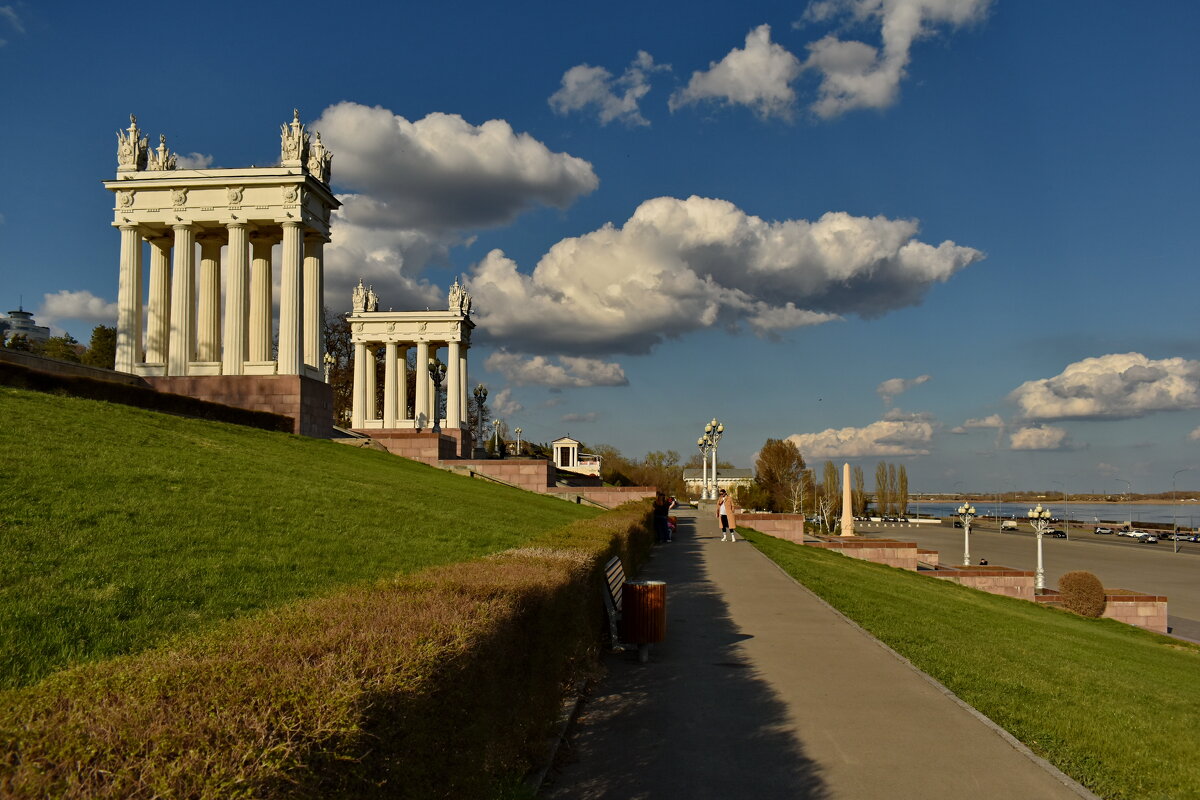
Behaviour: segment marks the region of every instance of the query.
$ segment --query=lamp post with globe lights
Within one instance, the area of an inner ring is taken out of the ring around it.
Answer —
[[[957,514],[964,529],[964,542],[963,565],[968,567],[971,563],[969,548],[969,539],[970,535],[971,521],[977,516],[975,507],[969,503],[965,503],[957,509]]]
[[[478,437],[476,441],[476,456],[477,458],[484,449],[483,440],[483,408],[488,395],[488,389],[484,384],[478,383],[473,392],[476,402],[476,424]]]
[[[1051,513],[1049,509],[1043,509],[1039,503],[1036,508],[1028,510],[1027,516],[1036,533],[1037,545],[1037,562],[1035,582],[1035,590],[1039,592],[1045,590],[1042,540],[1045,532],[1050,526]]]
[[[496,419],[492,421],[494,432],[494,448],[493,452],[495,457],[499,458],[503,458],[503,454],[501,448],[499,430],[501,424],[500,420]]]
[[[522,428],[516,427],[514,431],[516,435],[516,454],[519,458],[521,454],[521,442]]]
[[[709,499],[716,499],[718,493],[717,456],[717,450],[719,441],[723,434],[724,427],[715,416],[707,426],[706,424],[705,431],[712,444],[712,489]]]
[[[702,455],[702,486],[701,499],[705,500],[709,499],[708,460],[709,453],[713,451],[714,445],[709,437],[706,435],[698,438],[697,443]]]
[[[428,372],[433,384],[434,393],[433,402],[433,423],[432,432],[436,433],[440,433],[440,394],[442,384],[446,377],[447,371],[446,365],[431,357],[428,362]]]

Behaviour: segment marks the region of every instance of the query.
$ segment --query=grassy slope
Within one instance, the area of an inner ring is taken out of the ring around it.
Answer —
[[[1200,648],[1109,620],[1093,620],[1019,600],[991,595],[930,578],[753,533],[747,537],[791,575],[1055,765],[1102,796],[1112,798],[1167,798],[1200,797],[1200,763],[1184,754],[1200,729]]]
[[[555,499],[461,477],[375,451],[223,424],[180,418],[106,403],[0,388],[0,461],[4,470],[0,504],[0,687],[24,685],[72,663],[139,651],[178,633],[191,632],[222,620],[350,583],[473,557],[517,545],[538,533],[598,512]]]

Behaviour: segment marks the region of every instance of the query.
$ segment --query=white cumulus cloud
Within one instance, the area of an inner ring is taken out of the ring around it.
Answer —
[[[1073,448],[1066,431],[1060,427],[1052,426],[1027,426],[1013,432],[1010,438],[1010,447],[1014,450],[1061,450]]]
[[[525,406],[513,399],[511,389],[506,387],[494,395],[491,399],[490,403],[492,411],[497,415],[504,417],[513,415],[523,410]]]
[[[597,412],[587,412],[585,413],[570,413],[562,416],[559,421],[566,423],[588,423],[595,422],[599,416]]]
[[[329,296],[345,298],[359,278],[396,288],[394,301],[383,298],[381,307],[412,308],[444,304],[440,291],[420,279],[420,273],[430,261],[444,261],[450,248],[466,241],[468,231],[507,224],[526,211],[541,206],[564,208],[599,185],[591,163],[568,154],[555,152],[529,134],[517,132],[504,120],[490,120],[476,126],[453,114],[433,113],[413,122],[384,108],[344,102],[328,107],[312,125],[333,153],[333,180],[344,206],[335,213],[332,240],[325,253]]]
[[[827,119],[858,108],[885,108],[895,103],[901,81],[905,78],[914,41],[934,34],[939,26],[954,28],[983,19],[991,0],[824,0],[810,4],[805,13],[805,20],[821,22],[841,18],[878,28],[883,49],[855,40],[843,40],[833,33],[807,45],[809,53],[802,69],[817,71],[821,76],[818,98],[811,108],[818,115]]]
[[[924,374],[911,379],[895,378],[884,381],[877,387],[876,391],[886,404],[890,404],[896,396],[903,393],[916,386],[922,385],[930,380],[932,376]]]
[[[519,386],[531,385],[558,388],[601,386],[626,386],[629,382],[619,364],[583,357],[559,356],[556,363],[541,355],[530,358],[505,351],[498,351],[491,354],[485,362],[485,368],[501,373],[510,382]]]
[[[1152,360],[1138,352],[1089,358],[1070,364],[1058,376],[1026,382],[1010,393],[1010,399],[1017,404],[1023,417],[1033,420],[1074,419],[1121,419],[1141,417],[1154,412],[1196,409],[1200,407],[1200,362],[1178,358]]]
[[[640,112],[639,102],[652,88],[647,78],[648,73],[670,69],[670,65],[656,65],[649,53],[640,50],[637,56],[620,77],[616,78],[606,69],[586,64],[576,65],[565,72],[561,81],[561,86],[548,100],[552,110],[561,115],[593,107],[602,125],[618,120],[629,126],[642,126],[650,124]]]
[[[214,158],[211,154],[202,154],[198,152],[194,152],[186,155],[182,154],[177,154],[177,169],[204,169],[212,165]]]
[[[1189,440],[1196,441],[1200,441],[1200,427],[1197,427],[1190,432],[1188,436]]]
[[[733,49],[719,62],[712,62],[708,70],[694,72],[686,87],[675,92],[668,101],[669,108],[673,111],[686,105],[708,100],[748,106],[764,117],[790,115],[796,98],[791,84],[800,73],[801,64],[798,58],[780,45],[771,41],[769,25],[764,24],[747,33],[744,49]]]
[[[984,257],[982,252],[947,241],[935,246],[917,241],[918,222],[829,212],[814,222],[803,220],[768,221],[748,214],[726,201],[692,196],[686,200],[664,197],[644,201],[620,229],[610,224],[588,234],[558,241],[527,274],[500,250],[494,250],[475,266],[469,280],[481,326],[516,349],[541,352],[647,352],[664,339],[720,324],[736,327],[744,322],[760,335],[833,320],[846,313],[872,317],[920,302],[929,288]]]
[[[997,414],[993,414],[983,418],[974,418],[968,419],[958,426],[950,430],[951,433],[961,434],[966,433],[972,429],[1003,429],[1005,426],[1004,420]]]
[[[48,326],[57,324],[64,320],[72,320],[112,325],[116,323],[118,308],[117,302],[109,302],[87,290],[74,291],[62,290],[58,292],[44,294],[42,307],[35,316],[40,324]]]
[[[877,456],[927,455],[934,431],[934,423],[919,416],[915,419],[893,420],[881,420],[860,428],[852,427],[830,429],[814,434],[793,434],[787,438],[796,444],[806,459]]]

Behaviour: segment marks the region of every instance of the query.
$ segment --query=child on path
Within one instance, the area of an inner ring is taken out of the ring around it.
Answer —
[[[725,489],[719,489],[716,517],[722,528],[722,541],[737,541],[735,533],[736,522],[733,499]]]

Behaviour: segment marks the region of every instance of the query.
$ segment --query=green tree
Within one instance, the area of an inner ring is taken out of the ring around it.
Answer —
[[[748,485],[738,486],[734,494],[739,508],[746,509],[770,509],[771,494],[755,480]]]
[[[887,481],[888,489],[889,513],[895,515],[900,513],[898,480],[895,464],[888,463],[888,476]]]
[[[351,426],[351,419],[353,388],[353,348],[350,325],[344,314],[332,314],[328,308],[322,308],[326,351],[333,360],[328,364],[329,372],[329,382],[332,390],[333,402],[334,424],[347,428]]]
[[[875,474],[875,508],[877,513],[881,515],[887,515],[889,512],[888,479],[887,464],[882,461],[877,463]]]
[[[852,494],[852,502],[853,514],[856,516],[863,516],[865,512],[867,503],[865,488],[865,480],[862,467],[857,465],[852,468],[852,479],[853,483]]]
[[[788,511],[795,514],[799,508],[803,486],[802,477],[806,465],[798,448],[793,441],[768,438],[760,450],[755,462],[755,481],[766,490],[771,497],[770,510],[775,511]]]
[[[47,340],[41,349],[41,355],[49,358],[76,363],[81,363],[80,346],[78,341],[68,332],[61,336],[51,337]]]
[[[108,369],[115,369],[116,331],[115,326],[96,325],[93,330],[88,348],[82,355],[82,363],[86,365]]]
[[[898,472],[898,487],[897,500],[900,516],[906,516],[908,512],[909,495],[908,490],[908,481],[906,469],[905,465],[900,465]]]
[[[7,349],[23,352],[32,352],[33,348],[28,338],[25,334],[10,334],[4,344]]]

